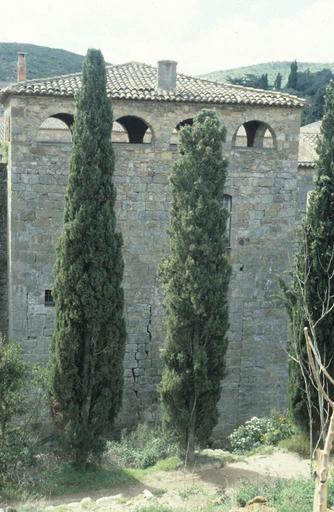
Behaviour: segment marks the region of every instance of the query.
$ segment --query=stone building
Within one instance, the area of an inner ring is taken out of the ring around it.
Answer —
[[[307,199],[309,194],[314,188],[314,179],[316,172],[315,168],[317,159],[318,159],[317,148],[318,137],[320,137],[321,121],[317,121],[301,127],[300,132],[299,152],[298,159],[298,171],[297,175],[298,181],[298,192],[297,207],[300,219],[305,214],[307,206]]]
[[[157,272],[159,262],[168,249],[166,230],[170,204],[169,175],[171,166],[177,157],[177,140],[180,127],[191,122],[194,115],[202,108],[214,108],[227,131],[224,150],[230,162],[224,202],[230,211],[230,259],[233,269],[230,291],[230,342],[227,365],[228,373],[223,385],[220,420],[215,435],[220,436],[250,417],[286,407],[287,357],[285,351],[287,324],[285,313],[276,298],[278,277],[288,270],[294,249],[297,212],[297,185],[298,141],[302,100],[290,95],[213,82],[176,73],[176,62],[160,61],[157,68],[136,62],[108,67],[107,87],[113,106],[115,124],[113,136],[116,159],[117,212],[119,228],[123,231],[125,268],[124,283],[128,339],[125,360],[125,393],[121,422],[130,424],[142,419],[155,420],[159,407],[156,389],[161,373],[160,348],[164,340],[162,294]],[[7,265],[0,268],[2,329],[23,345],[26,356],[31,362],[46,361],[53,328],[52,273],[55,241],[62,228],[64,194],[67,181],[71,143],[70,130],[75,113],[73,96],[80,86],[81,74],[46,79],[21,81],[2,90],[0,96],[4,109],[5,135],[9,150],[7,167],[1,169],[1,193],[8,207],[0,209],[2,216],[0,227],[1,252],[7,254]],[[66,138],[45,136],[45,121],[51,118],[52,126]]]

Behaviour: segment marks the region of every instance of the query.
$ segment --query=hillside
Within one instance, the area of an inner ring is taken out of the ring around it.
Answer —
[[[84,57],[80,55],[64,50],[23,43],[0,43],[0,82],[11,82],[16,81],[17,71],[17,53],[20,51],[27,52],[27,78],[31,79],[35,78],[52,76],[81,71],[83,59]]]
[[[258,76],[267,73],[270,85],[274,82],[275,78],[280,71],[283,77],[283,86],[285,86],[289,75],[291,62],[285,61],[277,61],[275,62],[271,62],[236,68],[211,72],[200,76],[203,78],[207,78],[212,80],[225,81],[228,77],[235,78],[244,76],[248,74],[254,74]],[[334,63],[316,63],[298,62],[298,71],[305,71],[308,69],[312,72],[320,71],[324,68],[328,68],[334,72]]]

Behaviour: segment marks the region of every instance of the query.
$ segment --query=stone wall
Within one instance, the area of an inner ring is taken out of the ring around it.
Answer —
[[[215,435],[221,436],[252,415],[265,413],[274,408],[281,409],[286,406],[287,360],[284,350],[287,334],[285,313],[276,299],[278,277],[288,270],[294,249],[297,189],[297,156],[300,113],[299,109],[235,106],[217,106],[216,110],[227,131],[225,151],[229,159],[229,173],[226,192],[232,196],[231,261],[233,272],[230,294],[230,345],[228,353],[227,376],[224,382],[220,407],[221,417]],[[156,389],[161,373],[160,348],[164,340],[162,295],[157,273],[159,262],[168,249],[167,229],[170,198],[168,178],[171,165],[177,154],[174,145],[170,145],[173,129],[181,121],[192,117],[203,105],[194,104],[114,101],[114,119],[124,115],[134,115],[146,120],[153,133],[152,144],[115,144],[118,224],[123,233],[125,269],[124,284],[128,339],[125,360],[125,392],[121,423],[130,424],[142,419],[154,420],[158,415],[158,398]],[[52,267],[54,260],[54,243],[62,227],[62,213],[71,144],[56,144],[38,143],[36,139],[39,127],[46,118],[54,114],[74,112],[71,99],[13,97],[6,110],[11,116],[11,134],[8,175],[9,183],[9,222],[11,234],[9,243],[10,333],[23,344],[27,358],[31,361],[47,361],[55,309],[44,305],[44,291],[52,288]],[[270,125],[275,134],[275,148],[232,148],[232,138],[241,123],[254,119],[263,121]]]
[[[297,202],[298,218],[301,219],[305,215],[307,207],[307,196],[310,191],[314,190],[315,186],[314,180],[317,172],[314,164],[303,163],[303,162],[299,164],[298,169],[297,177],[298,181],[298,197]]]
[[[7,170],[5,164],[0,163],[0,334],[7,335],[7,322],[8,318],[7,311],[8,311],[7,304],[8,300],[7,291],[7,179]]]

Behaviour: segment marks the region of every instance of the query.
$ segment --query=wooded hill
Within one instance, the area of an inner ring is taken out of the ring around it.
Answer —
[[[291,61],[276,61],[274,62],[264,63],[230,69],[215,71],[202,75],[201,77],[213,80],[224,81],[230,77],[233,78],[245,77],[247,75],[255,75],[260,76],[263,74],[267,74],[269,83],[273,83],[278,73],[282,74],[282,86],[284,87],[287,83],[290,70]],[[325,68],[329,69],[334,72],[334,63],[317,63],[299,62],[298,60],[298,69],[301,73],[308,69],[312,73],[320,71]]]
[[[2,42],[0,45],[0,82],[11,82],[16,81],[17,73],[17,52],[27,52],[27,78],[29,79],[46,77],[59,75],[76,72],[80,72],[82,68],[83,56],[62,49],[58,49],[30,44],[22,43],[6,43]]]

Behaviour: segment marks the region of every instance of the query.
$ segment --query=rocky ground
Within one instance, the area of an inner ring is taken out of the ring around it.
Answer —
[[[309,462],[293,454],[276,451],[269,455],[256,455],[225,464],[221,463],[225,454],[219,450],[206,450],[205,455],[205,460],[199,464],[191,471],[180,470],[148,474],[138,486],[114,489],[112,493],[107,491],[100,491],[89,496],[77,495],[62,498],[61,502],[55,501],[38,505],[40,509],[50,512],[133,512],[147,505],[166,506],[187,511],[193,511],[198,508],[213,504],[219,504],[224,502],[243,479],[252,482],[259,482],[269,477],[278,478],[300,478],[309,476]],[[265,499],[259,497],[240,510],[247,512],[276,512],[266,504]]]

